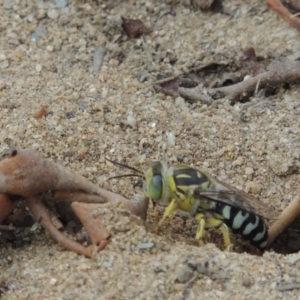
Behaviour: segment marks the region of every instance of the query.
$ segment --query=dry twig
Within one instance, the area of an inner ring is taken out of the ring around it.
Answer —
[[[300,214],[300,195],[297,195],[284,210],[280,215],[278,219],[270,228],[268,232],[269,232],[269,239],[268,246],[270,246],[274,241]]]
[[[256,88],[258,83],[260,88],[268,86],[277,86],[285,82],[292,82],[296,81],[300,79],[300,61],[286,60],[282,62],[278,62],[270,66],[268,71],[246,80],[233,85],[228,86],[224,87],[207,89],[204,90],[197,87],[188,89],[186,88],[179,88],[179,95],[185,98],[189,99],[194,102],[198,101],[206,103],[211,103],[215,100],[223,98],[227,98],[233,101],[237,101],[246,94],[253,94]]]
[[[293,27],[300,31],[300,20],[296,17],[291,14],[288,10],[288,9],[284,7],[280,0],[266,0],[266,1],[271,8],[276,12]]]

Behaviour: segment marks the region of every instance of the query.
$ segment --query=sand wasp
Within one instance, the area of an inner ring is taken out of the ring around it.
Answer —
[[[232,247],[230,239],[229,228],[234,232],[241,234],[244,238],[249,240],[252,244],[261,249],[267,248],[268,240],[268,230],[262,218],[273,219],[277,217],[277,212],[270,207],[259,201],[253,196],[235,188],[210,176],[204,172],[192,167],[185,165],[177,165],[168,167],[166,163],[158,161],[153,162],[144,173],[130,166],[106,159],[114,164],[122,166],[135,172],[136,173],[116,176],[108,179],[136,176],[141,177],[143,181],[143,188],[145,195],[157,203],[167,206],[162,219],[159,223],[159,225],[176,210],[181,210],[189,213],[199,221],[199,223],[196,234],[196,239],[202,239],[204,234],[205,225],[220,228],[223,235],[225,246],[229,248]]]

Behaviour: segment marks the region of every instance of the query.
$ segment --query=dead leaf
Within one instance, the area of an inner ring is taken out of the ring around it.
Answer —
[[[123,17],[121,17],[123,22],[122,25],[122,27],[130,39],[136,38],[142,35],[142,34],[149,33],[151,30],[143,24],[143,22],[137,19],[127,19]]]

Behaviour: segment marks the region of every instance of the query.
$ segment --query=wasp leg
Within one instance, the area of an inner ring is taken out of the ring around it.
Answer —
[[[163,222],[164,222],[166,218],[170,216],[174,211],[178,209],[178,204],[176,199],[173,199],[165,210],[164,213],[163,217],[158,224],[158,226],[161,226]]]
[[[227,225],[220,220],[210,217],[209,217],[205,219],[206,223],[214,227],[216,227],[220,228],[221,232],[222,232],[224,241],[226,248],[226,250],[231,251],[232,251],[232,245],[230,239],[230,234]]]
[[[201,213],[200,213],[195,216],[196,220],[200,221],[199,222],[199,223],[196,234],[196,239],[199,240],[199,246],[203,246],[204,244],[202,240],[204,234],[205,224],[205,218],[204,220],[205,215]]]

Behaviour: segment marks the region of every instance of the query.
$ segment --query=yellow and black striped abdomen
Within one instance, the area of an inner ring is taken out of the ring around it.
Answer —
[[[205,200],[202,205],[198,206],[197,212],[201,212],[203,213],[208,212],[212,213],[214,217],[219,218],[221,217],[223,223],[224,223],[235,232],[241,234],[244,238],[248,240],[254,245],[259,248],[263,249],[267,246],[268,240],[268,231],[266,226],[263,220],[260,216],[241,210],[238,208],[228,205],[212,201],[209,201],[210,207],[211,208],[207,208],[207,200]]]

